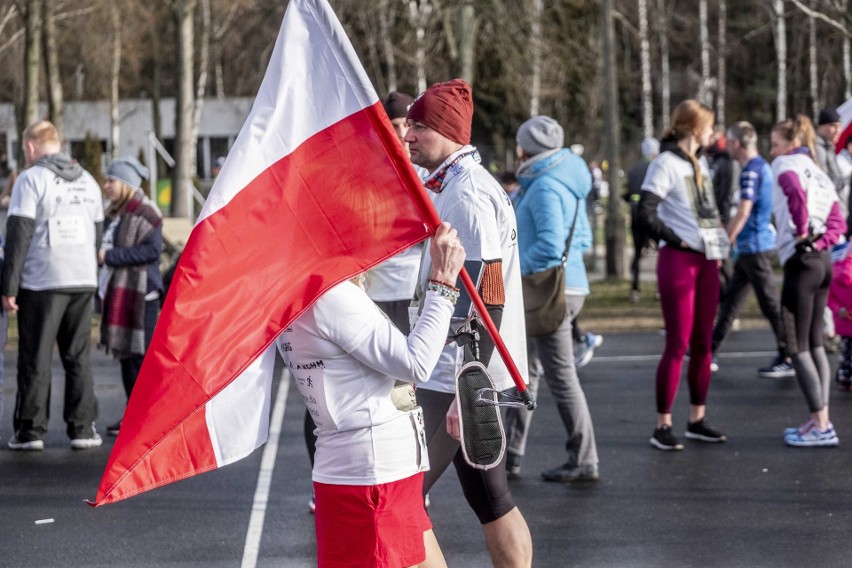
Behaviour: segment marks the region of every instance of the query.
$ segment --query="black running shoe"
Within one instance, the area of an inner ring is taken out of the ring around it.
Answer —
[[[673,434],[671,427],[667,425],[664,425],[655,429],[653,435],[650,439],[650,444],[660,450],[669,451],[676,451],[683,450],[684,447]]]
[[[688,422],[687,430],[685,434],[686,438],[711,443],[720,443],[726,441],[726,436],[708,425],[703,417],[702,419],[696,422]]]

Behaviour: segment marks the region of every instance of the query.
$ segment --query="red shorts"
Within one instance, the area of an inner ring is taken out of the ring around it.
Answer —
[[[424,532],[433,527],[425,511],[422,494],[423,474],[419,474],[394,482],[372,486],[355,486],[333,485],[314,482],[316,505],[316,528],[319,568],[398,568],[416,565],[425,561]]]

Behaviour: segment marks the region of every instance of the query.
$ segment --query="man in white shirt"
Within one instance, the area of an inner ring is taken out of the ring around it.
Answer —
[[[68,156],[60,153],[61,146],[56,129],[50,122],[41,121],[24,130],[22,138],[28,168],[21,173],[13,187],[8,217],[6,255],[0,282],[3,311],[18,313],[19,349],[17,381],[18,389],[14,414],[15,436],[7,443],[11,450],[42,450],[48,426],[53,345],[57,343],[66,375],[63,417],[73,450],[98,447],[103,442],[94,427],[97,409],[89,358],[92,302],[97,285],[97,255],[104,217],[101,191],[94,178]]]
[[[422,245],[416,245],[378,264],[366,274],[366,293],[404,334],[409,334],[409,320],[408,309],[415,292],[423,249]],[[383,106],[399,139],[406,151],[408,150],[404,137],[408,130],[407,119],[408,107],[412,104],[414,99],[405,93],[391,92],[383,102]],[[422,168],[416,168],[419,174],[421,174]]]
[[[425,182],[441,220],[449,222],[456,230],[469,260],[482,260],[485,266],[479,293],[497,327],[503,322],[501,335],[523,376],[527,372],[523,307],[515,216],[509,198],[494,178],[481,166],[477,149],[469,145],[473,110],[471,87],[461,79],[433,85],[416,99],[408,113],[409,130],[405,137],[413,162],[430,172]],[[423,488],[426,493],[452,460],[469,504],[481,522],[494,566],[526,567],[531,565],[532,542],[525,520],[513,502],[506,478],[505,459],[495,468],[485,471],[471,467],[461,454],[454,381],[462,359],[461,349],[453,343],[445,347],[431,380],[417,390],[417,399],[423,410],[431,470],[426,475]],[[486,334],[482,334],[479,360],[487,367],[499,391],[513,387],[512,379],[499,356],[492,357],[494,346]],[[421,272],[425,275],[430,273],[431,259],[427,253]]]

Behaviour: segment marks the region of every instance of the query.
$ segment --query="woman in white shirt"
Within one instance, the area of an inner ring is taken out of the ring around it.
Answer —
[[[786,429],[784,433],[785,444],[796,447],[819,447],[838,446],[839,439],[829,418],[830,365],[824,348],[822,315],[825,309],[832,275],[831,249],[848,229],[840,208],[835,184],[814,161],[814,130],[809,118],[800,114],[795,120],[788,119],[775,125],[771,133],[774,178],[773,213],[777,229],[776,243],[784,274],[781,298],[783,317],[798,382],[808,405],[810,419],[800,426]]]
[[[429,468],[422,414],[415,402],[411,383],[427,382],[444,346],[458,290],[453,287],[464,260],[464,251],[454,231],[446,222],[439,227],[429,246],[433,261],[420,318],[407,338],[392,324],[354,281],[345,281],[327,291],[282,334],[276,342],[316,425],[317,443],[313,475],[316,504],[316,526],[319,567],[365,567],[446,566],[422,501],[423,472]]]
[[[706,401],[710,380],[712,330],[719,300],[719,260],[728,256],[727,235],[722,227],[706,159],[697,155],[700,148],[707,146],[713,133],[714,115],[710,108],[694,100],[686,100],[676,106],[672,115],[672,126],[661,141],[661,153],[650,165],[641,189],[639,217],[648,234],[660,243],[657,268],[658,285],[666,333],[665,349],[657,369],[656,386],[657,426],[650,440],[653,446],[662,450],[682,450],[683,446],[672,432],[672,407],[678,388],[684,359],[688,348],[692,351],[687,372],[690,397],[689,418],[685,436],[703,442],[724,442],[726,437],[705,422]]]

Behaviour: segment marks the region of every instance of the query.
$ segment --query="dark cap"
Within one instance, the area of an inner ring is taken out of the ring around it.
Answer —
[[[837,123],[841,122],[841,118],[835,109],[830,107],[822,109],[819,113],[817,124],[819,126],[827,124]]]
[[[409,106],[414,102],[414,98],[404,93],[393,91],[388,94],[387,98],[383,101],[383,105],[386,112],[391,120],[398,118],[403,118],[407,117]]]

